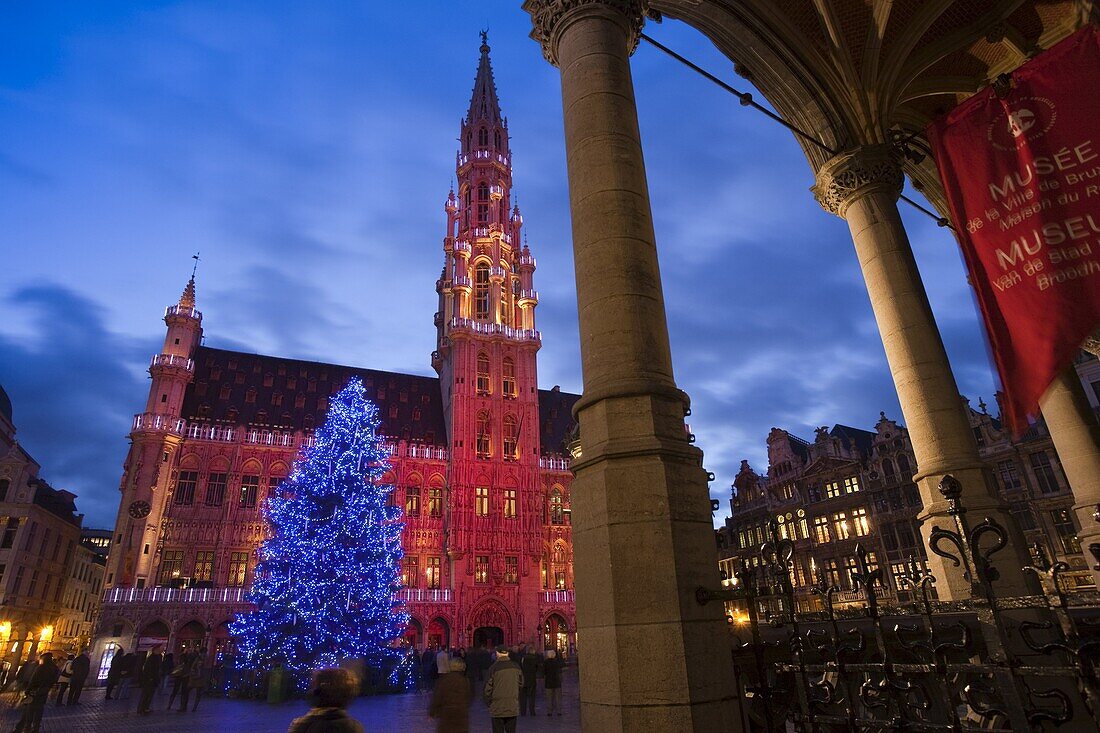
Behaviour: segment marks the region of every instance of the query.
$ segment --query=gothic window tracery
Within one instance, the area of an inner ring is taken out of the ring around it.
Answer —
[[[514,399],[516,396],[516,387],[515,364],[513,359],[507,357],[503,359],[502,368],[502,393],[505,398]]]
[[[481,262],[475,267],[475,319],[484,320],[489,318],[490,302],[490,295],[489,268],[488,264]]]
[[[518,460],[518,424],[514,415],[506,415],[503,420],[503,455],[506,460]]]
[[[478,146],[482,148],[487,148],[489,143],[489,136],[488,129],[484,127],[481,127],[478,132]]]
[[[489,412],[485,411],[480,411],[477,416],[477,427],[476,450],[477,457],[482,458],[489,458],[491,455],[491,418]]]
[[[552,491],[550,497],[549,506],[550,522],[554,525],[560,525],[564,524],[564,505],[561,490],[556,487]]]

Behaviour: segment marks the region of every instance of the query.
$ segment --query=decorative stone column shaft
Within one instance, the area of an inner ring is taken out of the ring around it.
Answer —
[[[1083,553],[1100,588],[1100,524],[1094,516],[1100,505],[1100,427],[1075,370],[1072,366],[1062,372],[1049,387],[1041,400],[1040,406],[1054,445],[1075,499],[1073,509],[1080,527],[1079,538]]]
[[[542,43],[546,57],[561,69],[584,389],[575,409],[580,425],[581,454],[573,463],[573,532],[578,641],[581,652],[581,720],[585,732],[709,733],[737,729],[728,631],[718,604],[702,606],[695,601],[696,587],[717,588],[719,579],[706,476],[701,466],[701,452],[687,442],[684,420],[688,400],[675,384],[629,60],[643,22],[642,0],[528,0],[523,4],[535,23],[532,37]]]
[[[1001,575],[997,590],[1006,594],[1026,594],[1031,584],[1020,569],[1029,562],[1025,542],[1015,522],[995,493],[990,474],[979,457],[978,449],[896,205],[903,183],[903,173],[889,145],[870,145],[836,155],[819,170],[813,192],[823,208],[847,220],[918,465],[915,478],[925,507],[920,517],[925,546],[933,526],[952,527],[947,503],[938,488],[942,476],[952,474],[963,486],[961,501],[974,521],[990,516],[1009,529],[1010,545],[994,558]],[[936,588],[941,599],[967,598],[971,594],[971,583],[963,577],[962,569],[929,551],[929,565],[937,580]]]

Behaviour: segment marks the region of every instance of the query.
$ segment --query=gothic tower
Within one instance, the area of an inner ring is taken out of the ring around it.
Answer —
[[[446,539],[456,596],[465,596],[468,619],[455,619],[460,628],[498,628],[509,641],[531,639],[535,633],[541,552],[542,509],[539,494],[539,425],[536,356],[541,340],[533,319],[538,296],[533,289],[534,258],[522,241],[522,217],[512,202],[512,172],[507,123],[499,107],[486,38],[482,33],[481,55],[469,108],[462,122],[457,167],[458,192],[452,190],[446,202],[445,266],[439,283],[438,344],[432,363],[440,377],[452,461]]]
[[[122,497],[109,559],[106,586],[142,588],[151,583],[157,545],[157,535],[164,513],[174,455],[184,439],[182,411],[185,392],[194,375],[193,354],[202,337],[202,315],[195,307],[195,281],[193,273],[177,303],[167,308],[163,319],[168,327],[162,351],[153,357],[149,369],[151,384],[145,412],[135,416],[130,436],[131,446],[126,460],[120,489]]]

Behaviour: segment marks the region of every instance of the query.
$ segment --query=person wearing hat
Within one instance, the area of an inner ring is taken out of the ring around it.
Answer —
[[[449,672],[438,679],[435,686],[429,708],[429,716],[437,720],[437,733],[469,733],[469,706],[471,698],[471,688],[465,674],[467,667],[466,663],[460,656],[449,659]]]
[[[497,658],[489,670],[488,677],[483,692],[483,698],[490,711],[493,733],[516,733],[516,722],[519,712],[519,698],[523,675],[519,666],[509,658],[509,648],[502,646],[497,648]]]

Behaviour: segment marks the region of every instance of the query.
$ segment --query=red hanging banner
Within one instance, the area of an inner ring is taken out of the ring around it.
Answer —
[[[978,93],[927,129],[958,237],[989,336],[1005,394],[1005,417],[1016,435],[1027,429],[1029,416],[1037,416],[1039,399],[1058,373],[1068,366],[1085,339],[1100,323],[1100,31],[1090,25],[1014,71],[1010,90],[1000,96],[991,88]]]

